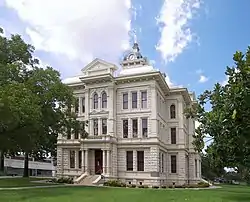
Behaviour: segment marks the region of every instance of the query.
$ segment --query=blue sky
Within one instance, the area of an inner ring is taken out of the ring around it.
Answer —
[[[10,33],[20,33],[26,41],[35,45],[37,49],[36,56],[40,58],[43,64],[49,64],[60,71],[63,78],[77,74],[93,58],[98,57],[111,62],[119,63],[124,51],[132,41],[129,30],[136,30],[137,39],[143,54],[153,61],[155,67],[167,73],[173,85],[181,85],[187,87],[198,95],[206,89],[211,88],[215,82],[223,82],[225,78],[224,72],[227,65],[232,65],[232,56],[236,50],[245,51],[249,43],[250,30],[248,26],[250,1],[242,0],[238,3],[234,0],[212,0],[202,2],[198,0],[184,0],[185,4],[175,5],[180,0],[158,0],[152,1],[134,0],[129,4],[130,0],[105,0],[101,1],[95,0],[90,2],[74,0],[66,1],[61,5],[61,1],[33,0],[0,0],[0,26],[4,28],[6,35]],[[178,36],[175,31],[186,31],[191,29],[192,40],[184,40],[186,44],[174,57],[174,62],[170,59],[176,47],[168,47],[168,51],[156,49],[162,38],[166,44],[178,44],[179,40],[173,41]],[[179,9],[186,5],[191,5],[186,7],[190,12],[186,10],[182,13],[175,12],[172,20],[171,11]],[[177,23],[180,15],[185,22],[181,28],[177,29],[173,22]],[[164,26],[163,20],[169,26],[165,27],[165,39],[162,34]],[[163,52],[168,52],[168,57],[163,57]],[[174,36],[168,41],[170,32]],[[157,19],[161,18],[162,23],[157,23]],[[164,9],[164,3],[167,5],[168,9]],[[126,22],[131,19],[130,25]],[[201,76],[203,77],[199,83]]]

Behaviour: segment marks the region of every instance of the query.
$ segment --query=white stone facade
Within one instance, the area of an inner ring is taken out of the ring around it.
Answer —
[[[137,47],[123,60],[120,69],[114,65],[99,59],[96,59],[85,67],[80,75],[73,78],[66,79],[64,82],[73,88],[76,97],[79,98],[79,109],[77,110],[79,119],[88,121],[88,125],[86,129],[89,135],[84,139],[73,134],[69,137],[58,137],[57,162],[57,176],[67,176],[78,177],[84,173],[88,175],[93,175],[102,173],[107,179],[118,179],[132,184],[163,185],[191,183],[198,183],[201,179],[201,162],[200,155],[195,152],[192,143],[195,126],[194,125],[194,120],[186,118],[183,113],[185,107],[195,104],[195,98],[194,94],[189,93],[186,88],[169,88],[165,80],[165,76],[148,64],[146,59],[141,56]]]

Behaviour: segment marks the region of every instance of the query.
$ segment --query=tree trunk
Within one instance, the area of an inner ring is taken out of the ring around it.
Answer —
[[[5,171],[4,166],[5,168],[4,163],[4,152],[2,151],[0,151],[0,172],[3,172],[4,173]]]
[[[28,152],[25,152],[24,167],[23,177],[29,177],[29,156]]]

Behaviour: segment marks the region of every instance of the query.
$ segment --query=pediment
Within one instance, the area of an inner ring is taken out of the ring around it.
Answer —
[[[84,75],[89,76],[95,76],[105,74],[109,74],[113,75],[114,71],[117,70],[117,67],[113,64],[105,61],[98,58],[97,58],[83,68],[82,71]]]

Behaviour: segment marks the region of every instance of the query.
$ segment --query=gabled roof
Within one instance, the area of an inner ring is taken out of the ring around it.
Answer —
[[[100,64],[107,67],[107,66],[112,69],[116,70],[117,68],[115,64],[110,63],[98,58],[95,59],[84,67],[81,71],[84,72],[91,71],[91,68],[97,66],[99,64]]]

